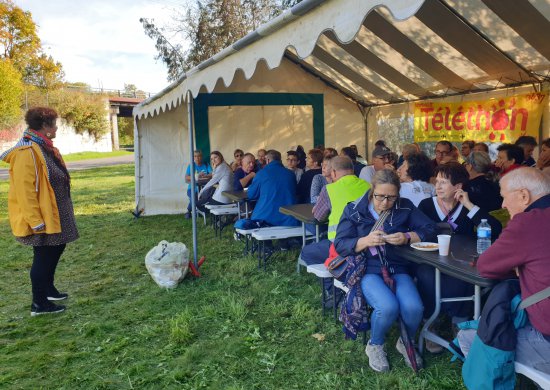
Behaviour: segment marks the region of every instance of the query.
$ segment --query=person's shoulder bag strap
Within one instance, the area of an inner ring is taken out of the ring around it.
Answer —
[[[518,309],[524,309],[545,299],[549,297],[550,297],[550,286],[542,290],[537,293],[533,294],[527,298],[522,301],[519,306]]]

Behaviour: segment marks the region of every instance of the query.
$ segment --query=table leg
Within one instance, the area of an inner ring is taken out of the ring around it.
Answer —
[[[320,236],[319,231],[319,225],[317,224],[315,226],[316,232],[316,236],[315,238],[317,244],[319,241]]]
[[[481,287],[477,285],[475,285],[474,305],[474,320],[475,320],[479,319],[480,315],[481,305]]]
[[[248,201],[243,202],[245,203],[245,218],[248,219],[249,217],[248,202]]]
[[[324,278],[319,278],[321,286],[322,293],[321,297],[322,307],[322,315],[323,319],[324,319],[326,308],[325,310],[326,295],[326,291],[324,287]]]
[[[433,323],[438,316],[440,312],[441,304],[441,292],[440,285],[441,281],[439,269],[435,268],[435,306],[434,311],[431,317],[427,320],[422,329],[420,333],[418,345],[419,351],[421,353],[423,352],[424,344],[424,339],[427,338],[434,341],[431,336],[437,336],[428,330],[429,326]]]
[[[306,244],[306,225],[303,221],[302,223],[302,227],[303,229],[302,233],[303,243],[303,248]]]

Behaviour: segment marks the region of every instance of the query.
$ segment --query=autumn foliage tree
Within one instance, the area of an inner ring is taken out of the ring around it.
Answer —
[[[109,130],[109,123],[107,119],[107,108],[103,96],[96,96],[69,87],[65,88],[64,75],[61,63],[57,62],[50,56],[44,53],[35,23],[30,12],[24,10],[17,6],[10,0],[0,0],[0,128],[5,128],[21,119],[22,94],[24,88],[26,95],[25,102],[28,106],[39,105],[47,105],[56,109],[62,118],[72,125],[77,133],[87,132],[98,139]]]
[[[9,59],[15,68],[21,73],[23,81],[27,84],[45,89],[58,87],[62,81],[64,75],[61,64],[53,60],[53,58],[43,53],[40,39],[36,30],[36,26],[29,11],[25,11],[18,7],[10,0],[0,0],[0,59]]]
[[[20,74],[8,59],[0,59],[0,129],[10,127],[16,123],[20,116],[20,103],[23,90],[23,86]]]

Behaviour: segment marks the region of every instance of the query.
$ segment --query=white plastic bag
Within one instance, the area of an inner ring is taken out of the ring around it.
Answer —
[[[160,287],[167,288],[175,288],[178,284],[184,278],[188,271],[189,261],[189,251],[183,243],[176,242],[170,243],[164,240],[148,252],[145,258],[145,264],[148,271],[152,278]]]

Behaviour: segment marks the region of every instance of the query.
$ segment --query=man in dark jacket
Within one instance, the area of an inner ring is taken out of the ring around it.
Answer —
[[[501,194],[503,198],[503,207],[508,209],[512,219],[496,241],[478,259],[478,270],[483,277],[498,279],[505,279],[517,273],[519,277],[522,300],[550,286],[550,253],[548,249],[548,233],[550,229],[550,178],[534,168],[519,168],[508,173],[501,180]],[[527,308],[530,324],[518,330],[515,360],[550,375],[550,322],[547,317],[550,310],[550,299],[548,298]]]
[[[299,222],[294,218],[283,214],[278,211],[281,206],[296,204],[296,181],[294,173],[284,167],[281,162],[281,153],[275,150],[269,150],[266,155],[267,165],[255,175],[253,182],[248,189],[248,200],[257,200],[257,202],[250,220],[242,219],[235,223],[235,228],[247,229],[262,225],[271,226],[298,226]],[[251,225],[251,220],[261,223]]]

